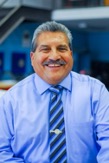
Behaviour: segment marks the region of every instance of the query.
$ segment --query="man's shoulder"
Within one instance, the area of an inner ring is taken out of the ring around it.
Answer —
[[[25,87],[31,87],[29,86],[33,85],[34,81],[34,78],[35,74],[32,74],[28,76],[17,83],[12,87],[11,87],[9,91],[13,91],[20,88],[20,90],[22,90],[24,86]]]
[[[103,83],[99,80],[95,78],[88,75],[81,74],[71,71],[71,74],[72,82],[77,82],[82,84],[83,83],[90,83],[90,84],[94,83],[98,85],[103,85]]]

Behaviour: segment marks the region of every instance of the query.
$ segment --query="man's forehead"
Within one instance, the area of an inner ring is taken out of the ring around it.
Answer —
[[[51,43],[54,42],[52,43],[57,42],[68,43],[68,39],[66,35],[64,34],[66,33],[60,32],[53,32],[49,31],[51,32],[48,31],[47,32],[43,32],[39,35],[37,39],[37,43],[42,44],[44,43],[46,45],[47,43]]]
[[[67,36],[64,32],[58,31],[45,31],[41,32],[38,36],[38,38],[42,36],[46,36],[44,35],[49,36],[49,35],[52,36],[57,35],[58,37],[61,36],[67,37]]]

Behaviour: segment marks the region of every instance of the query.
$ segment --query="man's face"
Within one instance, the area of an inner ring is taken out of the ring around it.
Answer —
[[[37,43],[37,47],[35,51],[36,52],[31,52],[31,62],[35,72],[45,81],[50,84],[56,85],[57,84],[63,80],[68,74],[71,71],[73,63],[72,54],[71,49],[70,51],[68,40],[65,34],[61,32],[43,32],[38,36]],[[56,62],[57,61],[59,62]]]

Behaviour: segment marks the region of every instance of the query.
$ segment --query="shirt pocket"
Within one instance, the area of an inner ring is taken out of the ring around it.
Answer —
[[[72,145],[75,145],[75,148],[73,148],[75,152],[79,153],[84,154],[92,152],[93,154],[93,150],[95,143],[95,138],[94,125],[94,121],[89,121],[89,122],[73,123],[71,127],[71,133]]]
[[[96,162],[96,158],[97,152],[95,140],[94,127],[94,122],[92,121],[88,121],[90,122],[74,123],[70,126],[70,132],[69,136],[70,134],[69,143],[70,149],[69,154],[70,152],[69,156],[70,160],[74,160],[71,162],[76,162],[77,159],[78,161],[78,163],[86,163],[86,162],[90,163],[94,162],[94,163]]]

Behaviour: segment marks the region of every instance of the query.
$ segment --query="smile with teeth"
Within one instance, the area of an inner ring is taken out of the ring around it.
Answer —
[[[59,67],[63,65],[59,64],[49,64],[46,66],[51,67]]]

